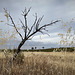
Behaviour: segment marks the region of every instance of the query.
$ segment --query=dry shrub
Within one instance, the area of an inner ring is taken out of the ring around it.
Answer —
[[[16,64],[23,64],[24,60],[24,53],[20,52],[17,56],[15,60]]]

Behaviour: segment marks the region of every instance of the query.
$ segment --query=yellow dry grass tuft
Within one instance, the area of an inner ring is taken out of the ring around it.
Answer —
[[[6,58],[5,58],[3,53],[1,51],[0,56],[0,75],[75,75],[75,53],[73,52],[25,52],[21,53],[24,54],[23,62],[18,63],[20,59],[19,60],[17,59],[12,63],[10,68],[8,68],[8,62],[5,61],[7,61]]]

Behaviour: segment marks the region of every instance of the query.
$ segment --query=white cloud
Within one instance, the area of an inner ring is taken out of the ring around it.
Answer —
[[[37,35],[31,40],[33,41],[46,43],[56,43],[60,41],[60,36],[59,38],[58,33],[51,33],[49,38],[49,36],[45,34],[46,35]]]

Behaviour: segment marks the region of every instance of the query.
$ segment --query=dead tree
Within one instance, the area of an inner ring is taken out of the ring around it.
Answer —
[[[42,33],[43,34],[45,33],[42,31],[49,31],[45,29],[47,28],[46,27],[50,26],[60,21],[58,20],[54,21],[50,23],[40,26],[40,22],[41,22],[44,16],[43,16],[39,18],[37,18],[37,13],[35,13],[35,20],[32,26],[29,28],[27,24],[27,16],[29,13],[31,9],[31,6],[27,11],[26,7],[24,11],[22,11],[23,18],[24,16],[25,23],[23,23],[23,22],[20,18],[21,26],[22,24],[22,28],[24,31],[24,38],[22,34],[23,33],[20,33],[16,26],[16,25],[12,17],[7,11],[8,10],[4,9],[6,14],[7,14],[11,21],[12,25],[8,24],[9,25],[15,28],[16,32],[18,33],[22,40],[18,46],[17,52],[16,53],[13,58],[13,61],[17,55],[21,50],[21,48],[27,40],[29,40],[32,36],[38,32]]]

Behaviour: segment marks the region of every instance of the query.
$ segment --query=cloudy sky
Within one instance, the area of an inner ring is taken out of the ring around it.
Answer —
[[[25,6],[28,10],[29,7],[32,7],[30,12],[27,18],[28,20],[28,26],[31,26],[33,23],[34,19],[35,19],[33,15],[36,13],[38,14],[38,18],[43,15],[44,15],[44,17],[41,23],[41,25],[49,23],[52,21],[59,20],[63,20],[65,22],[70,22],[72,19],[73,18],[74,20],[75,16],[75,0],[0,0],[0,20],[3,20],[4,22],[8,22],[7,21],[4,15],[4,11],[3,8],[7,8],[8,12],[9,11],[13,18],[16,24],[20,23],[19,22],[19,18],[23,20],[23,16],[20,14],[22,14],[22,10],[24,10]],[[56,44],[60,41],[60,37],[57,35],[60,33],[65,33],[65,32],[62,28],[61,30],[62,26],[62,23],[60,22],[47,28],[49,30],[48,32],[50,35],[50,37],[45,34],[46,35],[39,34],[41,33],[36,34],[34,38],[33,37],[32,41],[37,42],[41,42],[47,44],[54,44],[55,48],[56,46]],[[9,26],[6,26],[5,23],[0,23],[0,29],[6,30],[10,30],[10,32],[13,28]],[[72,31],[75,27],[74,25],[75,23],[75,22],[72,23],[73,28]],[[19,35],[17,38],[20,40]],[[51,48],[51,45],[50,46]]]

